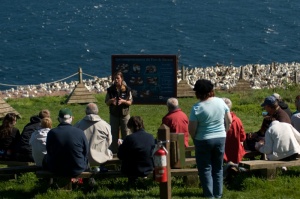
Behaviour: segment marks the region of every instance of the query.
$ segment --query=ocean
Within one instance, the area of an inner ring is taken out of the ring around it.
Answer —
[[[29,1],[21,0],[2,0],[0,10],[0,90],[8,89],[2,84],[13,85],[23,85],[47,83],[59,80],[69,81],[78,79],[78,75],[64,79],[78,72],[78,68],[82,67],[83,73],[99,77],[108,77],[111,73],[111,56],[117,54],[163,54],[178,55],[179,67],[184,66],[189,68],[213,66],[217,64],[239,66],[249,64],[269,64],[273,62],[299,62],[300,48],[300,18],[298,14],[300,7],[300,1],[290,0],[250,0],[246,1],[212,0],[159,0],[155,1],[143,0],[97,0],[46,1],[34,0]],[[84,79],[91,79],[91,76],[83,76]]]

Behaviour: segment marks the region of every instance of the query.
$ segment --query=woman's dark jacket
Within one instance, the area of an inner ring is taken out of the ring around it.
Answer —
[[[110,99],[115,98],[118,100],[120,98],[124,99],[125,100],[129,100],[130,96],[131,89],[125,85],[126,89],[125,91],[117,91],[117,89],[115,85],[113,85],[107,89],[107,94],[108,94]],[[111,104],[109,107],[110,111],[110,114],[117,117],[121,117],[125,116],[129,114],[129,106],[124,104],[118,105],[119,104],[115,105]]]
[[[154,137],[142,129],[127,136],[126,136],[123,142],[119,147],[118,152],[118,157],[122,162],[121,171],[128,176],[135,177],[142,177],[146,176],[153,171],[153,161],[152,152],[154,148],[155,144]]]

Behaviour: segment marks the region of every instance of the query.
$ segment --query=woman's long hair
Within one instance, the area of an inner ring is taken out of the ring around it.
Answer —
[[[121,87],[121,91],[124,92],[126,89],[126,87],[124,83],[126,83],[124,81],[124,77],[122,72],[120,71],[116,71],[118,72],[114,73],[113,78],[115,81],[116,76],[120,76],[122,79]]]
[[[14,121],[16,121],[17,117],[18,116],[14,113],[7,113],[2,122],[2,125],[0,127],[0,138],[5,138],[10,135],[14,126]]]
[[[135,132],[139,130],[144,129],[144,126],[142,118],[139,116],[132,116],[129,120],[127,124],[127,126],[128,128],[133,130],[133,132]]]

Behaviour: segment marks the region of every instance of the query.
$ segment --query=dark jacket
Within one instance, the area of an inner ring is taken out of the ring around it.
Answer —
[[[121,171],[125,174],[130,177],[142,177],[146,176],[153,171],[153,163],[152,152],[155,145],[155,141],[153,136],[143,130],[140,130],[129,135],[125,137],[123,143],[119,146],[118,153],[118,159],[122,160]]]
[[[29,145],[29,141],[33,132],[38,129],[40,128],[41,118],[38,117],[40,116],[32,116],[30,119],[30,121],[24,128],[21,134],[21,135],[17,152],[18,153],[17,160],[20,161],[33,161],[32,154],[32,149],[30,143]]]
[[[288,106],[288,104],[287,104],[283,101],[278,101],[278,104],[282,110],[284,110],[288,115],[290,118],[292,115],[292,113]]]
[[[2,138],[0,138],[0,159],[6,159],[13,160],[15,159],[15,155],[17,148],[18,143],[20,139],[20,133],[18,129],[14,127],[13,127],[10,135],[6,137]]]
[[[116,87],[113,83],[113,85],[107,89],[107,93],[109,97],[109,99],[115,98],[117,99],[121,98],[127,100],[131,97],[130,96],[131,89],[125,85],[126,89],[125,91],[120,91],[118,92]],[[129,114],[129,106],[124,104],[119,105],[115,105],[111,104],[109,108],[111,114],[117,117],[121,117],[125,116]]]
[[[47,151],[45,168],[61,176],[68,177],[75,177],[88,168],[88,142],[84,133],[81,129],[74,127],[67,123],[61,123],[55,128],[51,129],[48,133],[46,143],[46,147]]]

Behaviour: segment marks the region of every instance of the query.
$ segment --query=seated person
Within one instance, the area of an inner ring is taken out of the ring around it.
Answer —
[[[18,161],[27,162],[33,162],[34,160],[32,156],[32,149],[30,144],[29,143],[32,133],[40,128],[41,120],[46,117],[49,117],[50,119],[50,114],[49,110],[46,110],[46,109],[39,112],[39,115],[35,115],[30,118],[30,122],[25,126],[21,134],[21,137],[18,146],[17,155],[16,153],[16,158]]]
[[[55,128],[51,129],[48,133],[46,141],[46,145],[47,153],[44,158],[43,163],[43,167],[58,175],[65,177],[69,177],[73,178],[78,176],[79,174],[88,169],[88,142],[84,133],[81,129],[74,127],[71,125],[73,118],[71,110],[65,108],[60,110],[58,115],[59,125]]]
[[[51,118],[46,117],[41,120],[41,128],[33,132],[29,141],[30,146],[31,144],[32,150],[32,154],[34,161],[35,162],[37,166],[42,166],[42,162],[45,155],[46,153],[47,155],[46,145],[46,141],[47,135],[50,130],[52,127],[52,122]]]
[[[243,145],[244,140],[245,142],[246,137],[246,133],[245,133],[243,125],[240,119],[236,116],[234,112],[231,111],[232,123],[226,135],[225,149],[224,158],[225,162],[230,162],[236,163],[236,164],[240,162],[245,154],[245,151]],[[232,104],[231,100],[227,98],[223,98],[224,101],[231,110]]]
[[[18,142],[20,138],[20,133],[18,129],[14,127],[16,123],[17,119],[17,115],[14,113],[7,113],[3,119],[2,124],[0,127],[0,159],[7,160],[14,160],[15,158],[15,154]]]
[[[185,147],[188,147],[189,145],[189,137],[188,124],[189,120],[186,114],[179,108],[179,104],[177,99],[175,98],[170,98],[167,100],[167,104],[168,112],[162,119],[162,124],[164,124],[170,128],[170,132],[173,133],[184,133],[184,139]]]
[[[296,97],[295,102],[296,110],[297,108],[296,112],[294,112],[291,118],[291,122],[294,128],[296,129],[298,129],[296,130],[300,132],[300,95],[299,95],[297,96]]]
[[[142,118],[138,116],[132,116],[128,122],[127,127],[131,130],[132,134],[126,136],[123,142],[121,140],[119,143],[119,147],[117,155],[120,160],[122,160],[121,172],[127,175],[129,183],[134,182],[139,177],[146,177],[149,173],[153,172],[153,163],[152,152],[155,146],[155,141],[153,135],[149,134],[144,130],[144,126]]]
[[[278,103],[278,104],[282,110],[284,110],[288,115],[290,118],[292,115],[292,113],[288,106],[288,104],[286,104],[278,93],[273,93],[272,97],[273,95],[276,99]]]
[[[272,118],[274,118],[280,122],[283,122],[291,124],[291,122],[290,118],[287,113],[283,110],[282,110],[278,104],[278,102],[274,96],[270,96],[266,98],[265,98],[264,102],[260,105],[267,111],[267,115],[264,118],[261,127],[257,132],[253,133],[248,133],[247,136],[246,140],[247,144],[247,150],[255,151],[255,142],[259,141],[260,139],[264,137],[265,133],[268,128]]]
[[[255,148],[260,152],[266,154],[268,160],[293,160],[297,158],[299,153],[300,153],[300,133],[290,124],[282,122],[280,122],[274,118],[272,118],[272,121],[270,125],[265,134],[264,142],[263,139],[256,143]]]
[[[113,155],[109,147],[112,142],[111,126],[98,115],[99,109],[98,111],[98,106],[94,103],[89,103],[86,107],[85,111],[86,115],[83,119],[76,123],[74,126],[83,130],[87,139],[89,143],[89,160],[90,166],[95,165],[99,166],[99,165],[104,163],[108,160],[113,158]],[[104,171],[105,169],[104,167],[100,167],[100,171]]]

